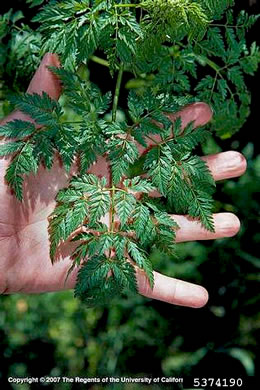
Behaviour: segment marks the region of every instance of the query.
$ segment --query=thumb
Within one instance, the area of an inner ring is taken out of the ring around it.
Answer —
[[[61,93],[61,84],[57,76],[52,73],[48,68],[49,66],[60,67],[60,62],[57,55],[51,53],[47,53],[43,58],[39,67],[33,77],[31,81],[27,90],[27,93],[36,93],[40,94],[45,91],[50,97],[57,100]]]
[[[60,67],[60,62],[57,55],[51,53],[47,53],[43,58],[27,89],[27,93],[33,94],[34,93],[40,94],[45,91],[52,99],[58,100],[62,90],[60,81],[57,76],[52,73],[48,68],[50,66]],[[0,122],[0,125],[4,125],[4,124],[13,120],[18,119],[33,122],[31,118],[27,115],[17,110],[13,112]]]

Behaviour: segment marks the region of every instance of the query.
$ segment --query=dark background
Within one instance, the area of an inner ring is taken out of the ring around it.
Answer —
[[[248,161],[248,171],[242,178],[219,183],[215,197],[219,211],[235,212],[242,222],[241,232],[235,237],[211,242],[178,244],[179,260],[165,260],[154,255],[155,266],[166,274],[203,285],[208,289],[210,298],[207,307],[197,310],[171,306],[165,303],[152,301],[139,296],[118,300],[110,307],[103,309],[85,309],[74,299],[71,292],[44,294],[37,296],[14,295],[0,297],[0,380],[10,376],[41,376],[45,375],[88,376],[109,375],[198,376],[211,376],[215,377],[247,375],[256,375],[260,369],[259,339],[260,329],[259,303],[260,299],[259,288],[260,273],[259,244],[260,240],[259,219],[260,168],[258,112],[259,108],[259,74],[257,78],[248,77],[247,84],[252,93],[252,112],[246,124],[241,131],[225,141],[216,138],[216,144],[206,150],[237,150],[244,153]],[[23,1],[9,1],[0,6],[1,12],[6,12],[11,7],[15,10],[22,9],[27,19],[34,15],[35,10],[29,10]],[[244,9],[251,13],[260,13],[259,0],[251,6],[248,1],[236,1],[237,10]],[[106,75],[100,80],[101,68],[95,64],[90,69],[93,81],[98,79],[109,87]],[[248,42],[256,40],[259,35],[259,22],[248,34]],[[69,389],[75,387],[63,385]],[[24,79],[25,88],[28,80]]]

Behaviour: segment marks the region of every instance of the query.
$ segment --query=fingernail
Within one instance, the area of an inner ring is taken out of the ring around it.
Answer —
[[[238,233],[240,229],[240,222],[237,216],[231,213],[221,213],[215,215],[215,223],[216,231],[217,231],[221,232],[221,236],[224,237],[232,237]]]
[[[174,302],[180,305],[196,308],[200,308],[204,306],[205,306],[208,301],[208,294],[207,290],[203,287],[195,284],[185,283],[187,282],[177,283],[176,294],[176,298],[178,298],[178,301]]]
[[[220,153],[219,158],[215,159],[215,166],[213,167],[214,171],[216,174],[218,176],[222,179],[226,179],[240,176],[245,172],[247,167],[247,163],[245,158],[241,153],[234,151],[227,151],[227,152]],[[215,179],[217,180],[217,176]]]
[[[198,286],[197,297],[196,301],[193,307],[196,308],[201,308],[205,306],[207,304],[209,297],[208,293],[206,289],[200,286]]]

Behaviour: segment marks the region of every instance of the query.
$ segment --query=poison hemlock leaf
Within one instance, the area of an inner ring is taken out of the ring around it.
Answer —
[[[24,182],[29,174],[36,174],[40,164],[51,170],[57,155],[68,173],[78,163],[79,170],[56,196],[57,205],[49,218],[50,258],[54,262],[62,259],[62,246],[69,241],[78,243],[71,257],[72,263],[67,275],[76,267],[80,268],[74,295],[90,306],[106,303],[124,290],[137,291],[137,270],[145,274],[152,289],[154,284],[153,268],[149,256],[154,248],[171,257],[175,256],[175,238],[178,227],[169,213],[189,214],[210,231],[214,231],[212,196],[215,184],[207,165],[196,154],[196,147],[205,141],[209,133],[207,128],[194,129],[192,121],[184,128],[181,119],[175,115],[182,107],[197,101],[204,101],[212,107],[215,117],[209,126],[222,138],[228,138],[242,126],[249,114],[250,94],[245,83],[245,75],[254,75],[258,67],[260,56],[256,42],[249,47],[246,40],[246,33],[259,17],[242,12],[236,16],[233,11],[234,0],[160,0],[128,1],[129,6],[113,0],[64,0],[56,1],[26,0],[30,6],[41,7],[34,19],[38,24],[37,39],[33,40],[31,27],[25,27],[26,42],[33,44],[32,56],[27,56],[28,68],[33,69],[36,51],[38,57],[46,52],[55,52],[61,57],[62,68],[50,67],[50,71],[62,81],[65,104],[51,99],[44,91],[41,95],[28,93],[11,97],[11,103],[32,119],[33,123],[22,120],[15,120],[0,127],[0,136],[4,139],[0,147],[0,157],[11,159],[5,178],[18,199],[22,202]],[[91,60],[109,68],[110,74],[115,80],[114,91],[103,92],[86,74],[85,68]],[[6,37],[10,32],[20,56],[29,49],[18,50],[20,31],[15,32],[15,16],[8,13],[1,18],[1,37]],[[133,76],[126,86],[128,91],[126,100],[121,93],[125,73]],[[94,165],[97,161],[109,168],[97,175]],[[124,110],[124,119],[119,117],[118,108]],[[67,112],[71,113],[73,120],[68,120]],[[161,198],[155,198],[156,190]]]
[[[37,124],[50,127],[54,129],[58,128],[58,121],[62,113],[61,107],[59,105],[56,101],[50,98],[46,92],[43,92],[42,95],[36,94],[24,94],[20,96],[14,96],[10,97],[11,104],[13,104],[24,113],[28,115],[35,120]]]
[[[24,175],[28,175],[31,173],[37,174],[38,162],[33,155],[33,148],[31,144],[27,142],[22,145],[15,156],[12,160],[8,168],[7,167],[5,178],[7,182],[14,191],[17,198],[21,201],[23,198],[23,189]],[[10,144],[5,145],[5,146],[9,145],[10,148]]]
[[[149,151],[146,157],[144,168],[148,169],[148,173],[151,178],[153,183],[158,190],[162,195],[166,195],[167,191],[168,179],[170,175],[172,162],[172,156],[170,148],[166,145],[161,145],[163,146],[155,147]]]
[[[104,257],[91,257],[79,271],[75,291],[75,296],[79,298],[90,307],[98,305],[104,305],[120,293],[126,288],[134,292],[137,292],[137,285],[134,267],[128,262],[123,260],[119,260],[115,258],[111,259]]]
[[[121,225],[124,226],[127,222],[131,215],[135,207],[136,201],[136,199],[132,194],[117,192],[115,196],[115,209],[119,217]]]
[[[69,202],[62,202],[53,212],[50,217],[50,222],[49,226],[51,243],[50,250],[50,255],[53,262],[55,261],[55,255],[58,247],[60,243],[65,241],[77,228],[83,224],[85,219],[87,215],[87,211],[86,202],[79,197],[79,194],[76,199],[73,203]],[[64,200],[68,200],[68,197],[64,196]]]
[[[21,138],[27,137],[31,135],[36,131],[35,126],[31,123],[30,122],[16,119],[11,122],[9,122],[4,125],[0,127],[0,136],[4,136],[4,137],[8,138],[23,139]]]
[[[7,156],[12,154],[16,152],[21,150],[23,148],[24,144],[23,142],[15,141],[16,142],[12,142],[1,144],[0,147],[0,156]]]

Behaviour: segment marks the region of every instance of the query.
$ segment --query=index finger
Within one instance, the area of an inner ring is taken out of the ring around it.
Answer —
[[[27,93],[33,94],[34,93],[40,94],[45,91],[52,99],[58,100],[61,93],[61,84],[57,76],[48,69],[49,66],[61,67],[57,54],[47,53],[43,58],[39,67],[33,77],[31,81],[27,90]],[[33,122],[33,121],[29,116],[25,114],[20,111],[16,110],[2,120],[0,124],[3,125],[6,123],[16,119]]]

